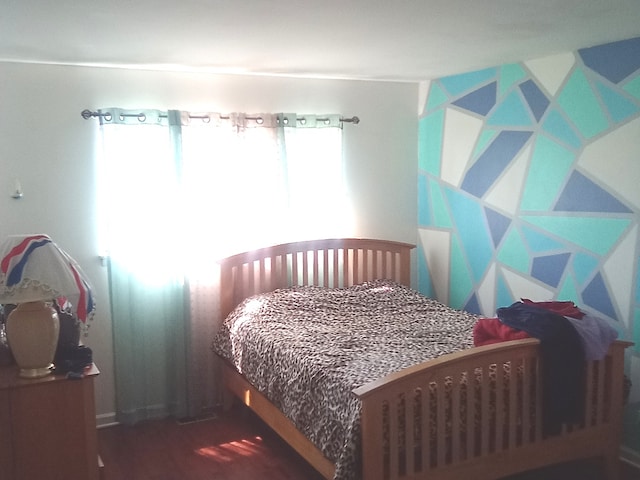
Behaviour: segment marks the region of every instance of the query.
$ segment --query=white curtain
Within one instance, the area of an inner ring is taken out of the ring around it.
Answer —
[[[342,162],[342,129],[338,115],[252,114],[231,114],[111,110],[100,111],[103,153],[100,164],[100,218],[102,246],[108,252],[116,366],[117,413],[119,420],[130,424],[144,418],[167,415],[196,416],[208,410],[219,401],[215,360],[209,345],[219,323],[216,260],[229,254],[275,243],[312,238],[349,235],[351,223]]]

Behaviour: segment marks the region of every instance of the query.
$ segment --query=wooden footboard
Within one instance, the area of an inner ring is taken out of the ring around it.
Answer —
[[[578,425],[564,425],[560,435],[545,437],[542,430],[541,372],[538,340],[526,339],[476,348],[443,356],[432,361],[406,369],[364,386],[353,392],[362,400],[362,456],[363,478],[367,480],[398,479],[425,479],[433,480],[471,478],[475,480],[492,479],[559,462],[598,456],[604,459],[608,480],[618,479],[618,459],[622,419],[624,350],[630,343],[616,341],[603,361],[588,362],[584,420]]]

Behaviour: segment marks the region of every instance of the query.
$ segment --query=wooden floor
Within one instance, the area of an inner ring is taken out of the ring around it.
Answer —
[[[299,457],[256,417],[239,405],[211,420],[184,424],[180,424],[171,419],[141,423],[133,427],[117,426],[98,430],[100,454],[104,463],[105,480],[321,480],[321,476]],[[602,480],[602,474],[599,464],[591,463],[569,464],[510,477],[507,480]],[[623,464],[623,480],[640,480],[640,472]]]

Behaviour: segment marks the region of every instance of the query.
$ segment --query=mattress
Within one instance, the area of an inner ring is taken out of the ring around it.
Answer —
[[[336,466],[336,479],[347,480],[358,478],[359,459],[360,405],[352,390],[389,374],[428,360],[473,346],[473,327],[479,317],[472,314],[452,309],[409,288],[389,280],[379,280],[345,288],[333,289],[309,286],[282,289],[248,298],[233,311],[223,323],[213,342],[214,351],[227,360],[296,425]]]

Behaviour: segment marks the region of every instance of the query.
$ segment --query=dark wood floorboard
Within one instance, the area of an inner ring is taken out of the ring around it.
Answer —
[[[250,412],[239,405],[227,412],[219,414],[215,419],[181,425],[172,419],[144,422],[133,427],[117,426],[100,429],[98,433],[100,453],[104,463],[105,480],[322,480],[321,476],[314,470],[274,433]],[[509,477],[508,480],[599,480],[603,479],[601,467],[597,462],[572,463]],[[640,472],[624,464],[622,480],[640,480]]]

